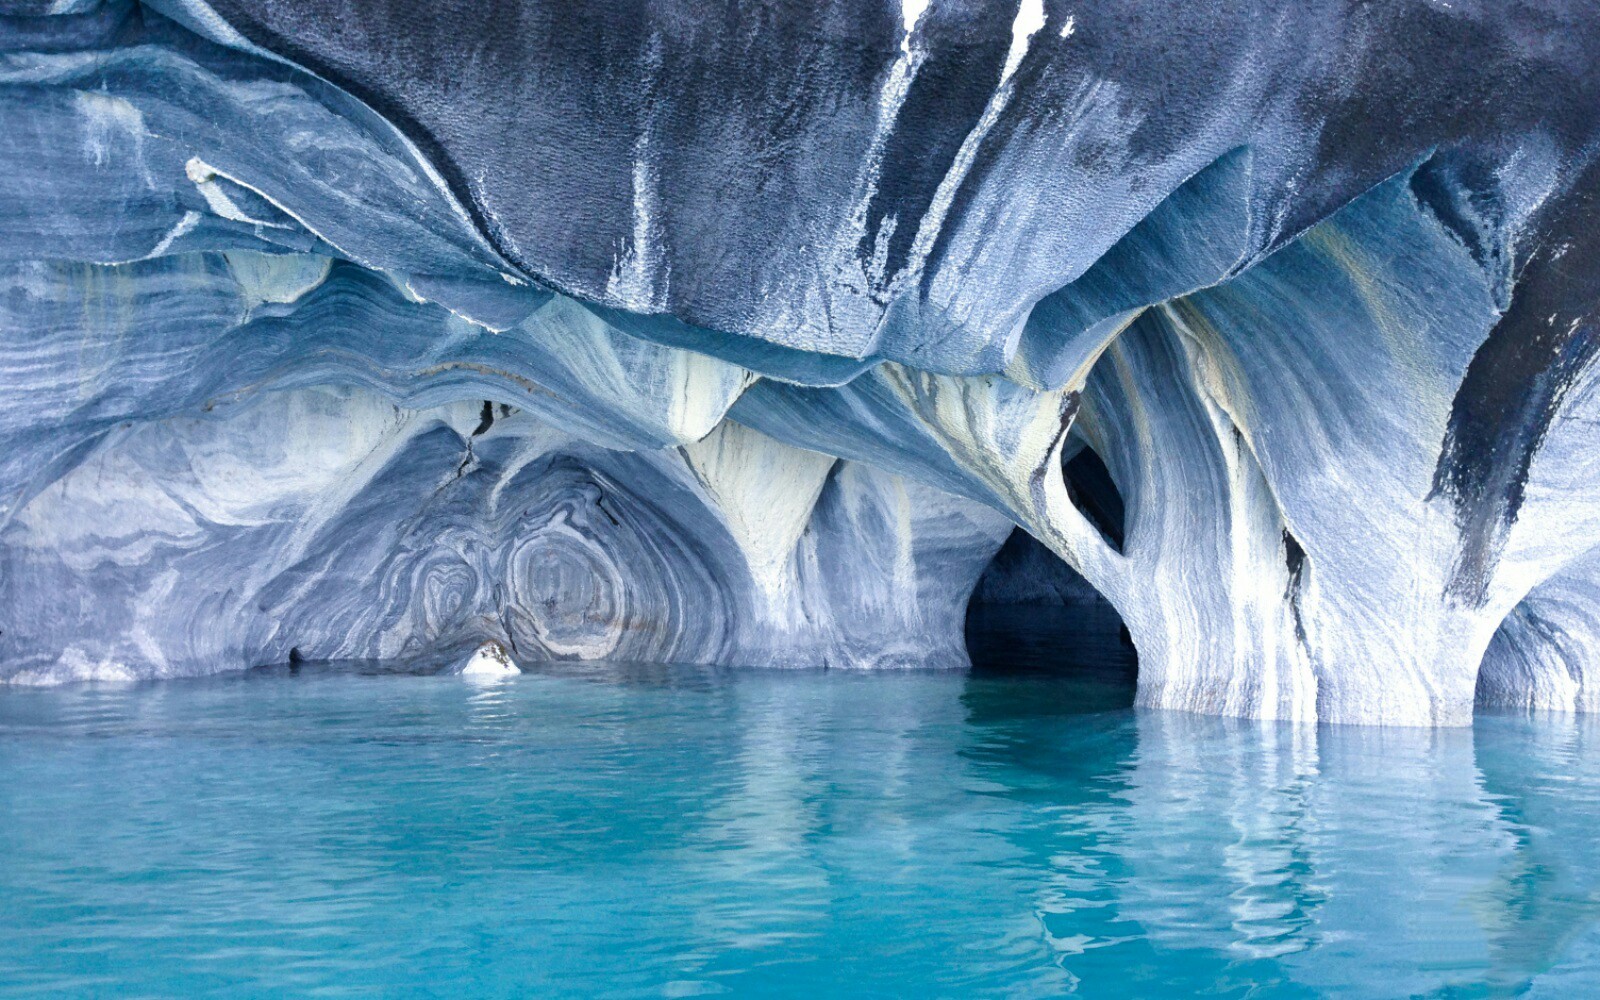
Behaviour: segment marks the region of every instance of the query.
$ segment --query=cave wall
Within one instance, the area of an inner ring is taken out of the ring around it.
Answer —
[[[1477,703],[1582,709],[1598,587],[1588,567],[1600,516],[1600,459],[1592,432],[1600,269],[1600,20],[1582,3],[1079,4],[774,0],[723,7],[667,0],[599,4],[360,0],[13,0],[0,15],[0,433],[0,678],[23,680],[179,675],[302,658],[451,658],[491,640],[522,657],[601,657],[783,665],[964,665],[960,622],[984,566],[1017,527],[1114,605],[1139,649],[1141,706],[1296,720],[1461,725]],[[1065,469],[1085,447],[1102,460],[1122,509],[1117,538]]]
[[[127,427],[42,492],[0,534],[0,604],[7,609],[0,650],[12,682],[183,676],[295,660],[461,661],[483,642],[498,642],[518,661],[601,659],[823,667],[965,666],[961,627],[966,596],[1012,527],[999,513],[866,467],[784,447],[748,429],[721,431],[696,448],[633,452],[602,448],[500,404],[404,409],[367,390],[318,388],[266,393],[207,414]]]

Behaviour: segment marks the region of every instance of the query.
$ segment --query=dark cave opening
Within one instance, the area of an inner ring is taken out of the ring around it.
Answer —
[[[1123,498],[1106,464],[1092,448],[1085,446],[1063,460],[1063,477],[1072,503],[1100,532],[1110,546],[1119,552],[1123,551],[1125,519]]]
[[[975,677],[1044,677],[1071,681],[1076,689],[1070,696],[1094,707],[1110,709],[1132,706],[1137,677],[1137,657],[1123,622],[1113,606],[1061,558],[1020,528],[1013,532],[984,572],[969,601],[965,626],[967,647]]]

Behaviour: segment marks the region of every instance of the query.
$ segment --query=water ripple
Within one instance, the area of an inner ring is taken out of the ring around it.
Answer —
[[[0,996],[341,994],[742,995],[1228,996],[1583,995],[1599,987],[1600,768],[1584,718],[1485,716],[1471,732],[1297,728],[1120,709],[1084,712],[1105,682],[1040,677],[756,672],[601,664],[557,667],[487,688],[444,677],[326,671],[0,693],[0,910]]]

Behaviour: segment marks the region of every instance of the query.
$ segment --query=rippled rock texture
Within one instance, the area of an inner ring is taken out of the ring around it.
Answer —
[[[1600,277],[1600,17],[1586,3],[1102,2],[551,0],[10,0],[0,13],[0,674],[14,681],[169,676],[299,659],[468,659],[496,643],[515,661],[574,657],[781,665],[962,666],[966,600],[1015,526],[1042,542],[1005,588],[1039,592],[1069,568],[1117,607],[1139,652],[1141,705],[1308,721],[1464,724],[1477,704],[1585,710],[1600,644],[1600,451],[1595,329]]]

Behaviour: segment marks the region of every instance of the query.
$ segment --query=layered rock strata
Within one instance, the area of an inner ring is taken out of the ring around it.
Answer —
[[[519,664],[549,656],[828,666],[963,665],[962,611],[987,562],[1019,525],[1115,605],[1140,652],[1140,705],[1304,721],[1463,725],[1477,704],[1586,710],[1599,637],[1600,448],[1593,433],[1600,268],[1600,18],[1580,3],[1218,4],[831,0],[750,4],[167,0],[19,0],[0,19],[0,561],[0,676],[15,681],[179,675],[299,658],[467,659],[497,643]]]

